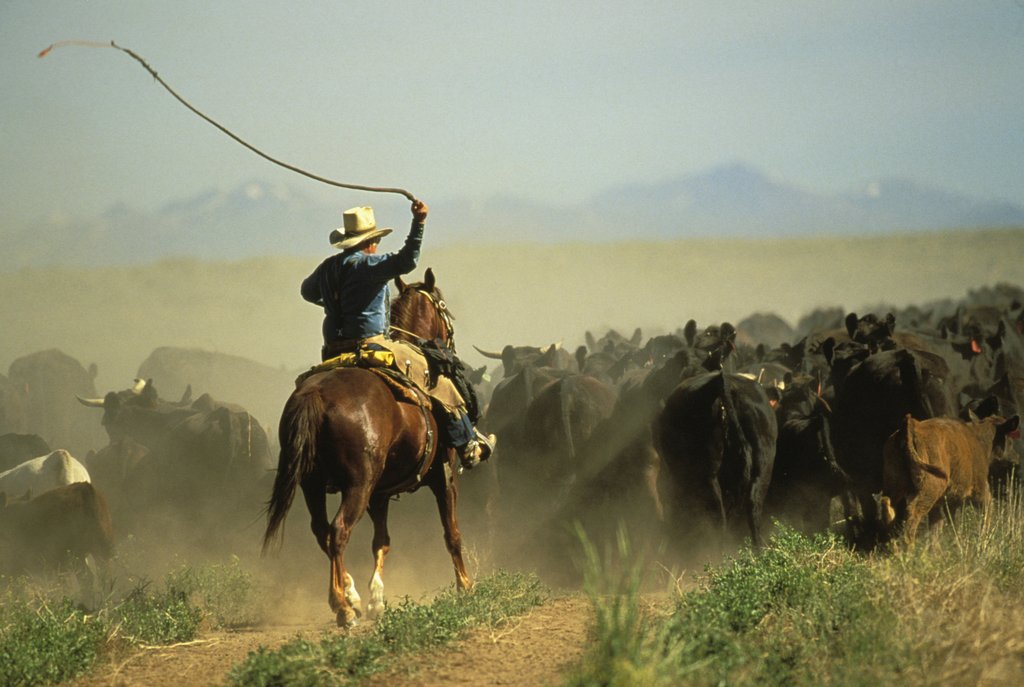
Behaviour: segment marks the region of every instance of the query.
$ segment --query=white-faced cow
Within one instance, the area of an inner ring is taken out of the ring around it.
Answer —
[[[1000,457],[1007,449],[1010,439],[1019,437],[1019,415],[1006,419],[996,415],[981,419],[974,417],[967,421],[951,418],[935,418],[919,421],[908,414],[903,424],[885,443],[883,455],[883,490],[879,502],[880,518],[892,531],[902,525],[904,539],[912,541],[920,524],[926,516],[932,524],[941,526],[943,519],[942,498],[953,511],[967,501],[986,508],[991,500],[989,485],[989,469],[993,459]]]

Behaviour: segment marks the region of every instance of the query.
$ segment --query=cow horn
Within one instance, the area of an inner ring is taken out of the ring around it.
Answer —
[[[135,394],[140,394],[146,386],[146,380],[140,378],[136,378],[133,385],[130,389],[131,392]]]
[[[499,352],[494,352],[486,351],[474,345],[473,348],[479,352],[482,355],[487,358],[501,360],[503,355]]]
[[[104,399],[87,399],[76,395],[77,400],[82,404],[88,407],[95,407],[104,408]]]

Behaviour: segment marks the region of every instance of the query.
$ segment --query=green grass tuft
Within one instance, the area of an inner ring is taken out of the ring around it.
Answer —
[[[465,592],[449,589],[438,596],[429,604],[420,604],[406,597],[395,607],[388,606],[370,634],[358,636],[326,634],[316,643],[298,638],[273,651],[262,647],[232,669],[229,679],[232,684],[250,686],[310,686],[355,682],[369,675],[388,669],[395,657],[445,644],[457,639],[472,627],[496,627],[544,602],[546,594],[536,577],[514,573],[501,572],[478,581],[471,591]]]
[[[867,556],[852,552],[829,534],[809,538],[779,525],[766,548],[758,553],[746,547],[722,564],[706,570],[696,589],[677,593],[673,601],[659,611],[642,612],[639,568],[613,571],[581,534],[587,556],[587,584],[596,610],[593,647],[570,677],[569,685],[781,685],[974,684],[993,674],[997,680],[1024,669],[1018,638],[1024,633],[1024,589],[1019,582],[1024,556],[1024,513],[1019,492],[1012,489],[1008,498],[997,502],[985,513],[966,508],[938,535],[923,535],[912,549],[897,545],[890,551]],[[628,559],[628,547],[620,541],[620,558]]]
[[[0,617],[0,684],[11,686],[54,684],[68,680],[87,671],[94,663],[108,634],[109,627],[103,620],[75,608],[71,601],[64,599],[50,605],[43,602],[18,599],[9,595],[3,601]]]

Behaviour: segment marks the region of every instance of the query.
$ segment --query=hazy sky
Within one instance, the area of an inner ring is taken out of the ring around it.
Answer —
[[[322,198],[341,198],[336,191],[273,167],[184,109],[129,57],[115,50],[65,47],[40,60],[35,55],[52,42],[69,39],[111,40],[142,55],[174,89],[200,109],[268,153],[324,176],[352,183],[403,186],[432,203],[448,197],[512,194],[540,201],[580,202],[618,183],[653,182],[734,161],[747,162],[779,179],[824,192],[859,189],[878,177],[899,176],[960,192],[1024,203],[1024,3],[1009,0],[943,1],[629,2],[432,2],[427,0],[258,2],[206,1],[0,0],[0,232],[16,223],[53,212],[92,215],[121,200],[147,210],[211,187],[229,189],[250,178],[285,181]],[[347,194],[338,205],[355,205],[363,198]]]

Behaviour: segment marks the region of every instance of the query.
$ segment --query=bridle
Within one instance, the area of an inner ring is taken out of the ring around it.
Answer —
[[[455,352],[454,316],[450,313],[444,300],[438,297],[432,292],[419,288],[415,288],[414,290],[427,298],[433,307],[438,318],[441,322],[445,330],[445,337],[448,348]],[[391,324],[388,328],[392,331],[407,335],[415,339],[419,339],[423,337],[415,333]]]

